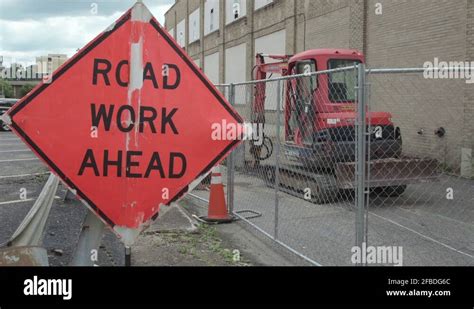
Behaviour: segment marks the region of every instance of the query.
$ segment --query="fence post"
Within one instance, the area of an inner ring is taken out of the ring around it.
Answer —
[[[280,119],[281,97],[281,81],[277,81],[277,91],[276,122],[276,136],[275,159],[275,199],[274,222],[274,238],[278,240],[278,227],[279,223],[278,219],[279,215],[279,197],[278,195],[280,179],[279,163],[280,151]]]
[[[229,155],[227,159],[227,197],[228,213],[233,216],[234,210],[234,176],[235,158],[235,154],[233,150]],[[233,107],[235,103],[235,85],[231,82],[229,92],[229,102]]]
[[[356,148],[356,196],[355,201],[356,205],[356,217],[355,224],[356,246],[362,248],[365,239],[364,235],[365,229],[365,206],[366,190],[365,186],[366,180],[366,108],[365,85],[365,64],[358,64],[357,105]]]

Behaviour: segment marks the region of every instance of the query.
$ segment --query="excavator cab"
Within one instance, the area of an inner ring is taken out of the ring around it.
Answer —
[[[287,82],[288,92],[285,111],[287,120],[286,135],[286,142],[292,144],[308,147],[313,145],[325,137],[329,127],[340,127],[346,124],[338,122],[341,118],[336,114],[342,113],[347,118],[349,112],[355,113],[355,88],[357,81],[357,69],[334,72],[330,72],[314,75],[314,72],[323,71],[355,66],[364,61],[363,55],[354,50],[311,50],[291,57],[288,64],[290,74],[297,76]],[[353,123],[345,125],[353,127]],[[313,74],[306,76],[301,74]]]

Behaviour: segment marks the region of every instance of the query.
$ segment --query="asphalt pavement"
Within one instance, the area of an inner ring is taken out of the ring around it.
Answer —
[[[0,132],[0,244],[6,243],[22,221],[31,208],[49,176],[48,168],[38,159],[20,139],[10,132]],[[64,186],[60,185],[57,191],[46,226],[43,242],[43,246],[48,250],[50,266],[61,266],[69,264],[76,246],[83,221],[87,212],[86,207],[78,200],[63,201],[66,191]],[[124,266],[124,249],[122,244],[112,232],[106,229],[99,252],[98,265],[105,266]]]
[[[403,266],[474,266],[474,180],[443,175],[438,182],[410,185],[401,197],[391,198],[370,197],[369,210],[367,221],[368,246],[403,247]],[[278,192],[278,204],[275,203],[275,189],[268,187],[262,179],[249,173],[235,172],[235,185],[234,210],[245,216],[253,217],[255,212],[261,215],[248,220],[260,229],[307,257],[319,265],[334,266],[352,266],[352,249],[355,244],[355,222],[356,212],[354,199],[346,199],[327,204],[316,204],[283,192]],[[205,199],[209,199],[209,192],[196,190],[193,193]],[[454,199],[447,199],[447,189],[454,189]],[[223,180],[227,179],[224,168]]]

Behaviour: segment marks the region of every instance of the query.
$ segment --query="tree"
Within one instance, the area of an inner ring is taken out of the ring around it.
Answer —
[[[2,96],[2,95],[6,98],[12,98],[13,96],[13,87],[5,80],[0,78],[0,96]]]
[[[20,97],[22,97],[29,93],[35,86],[35,85],[30,84],[27,84],[23,85],[20,89]]]

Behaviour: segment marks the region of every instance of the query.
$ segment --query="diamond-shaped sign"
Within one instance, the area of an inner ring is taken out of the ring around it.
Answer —
[[[224,158],[240,141],[234,136],[232,140],[213,138],[213,124],[225,123],[229,126],[240,126],[242,119],[173,39],[159,24],[142,3],[137,3],[119,19],[52,74],[50,82],[40,84],[8,112],[12,128],[55,173],[74,190],[81,199],[120,235],[126,243],[130,243],[144,224],[157,215],[161,204],[167,205],[184,194],[192,181],[203,175]]]

